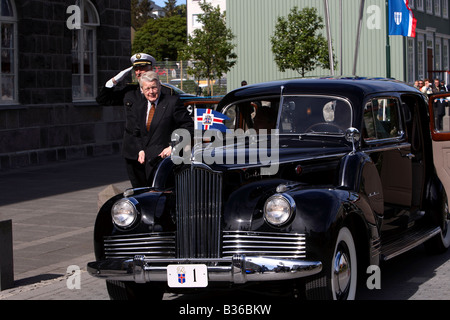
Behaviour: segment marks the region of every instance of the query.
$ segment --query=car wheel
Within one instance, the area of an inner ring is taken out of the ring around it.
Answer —
[[[119,281],[107,280],[106,283],[107,290],[111,300],[140,300],[155,301],[162,300],[164,292],[162,288],[154,285],[146,284],[139,284],[132,282],[123,282]]]
[[[332,256],[325,262],[323,272],[315,279],[306,282],[306,297],[309,299],[322,299],[345,300],[351,300],[355,299],[357,282],[357,257],[355,243],[351,231],[346,227],[342,227],[339,232],[335,244]]]
[[[443,197],[440,210],[442,214],[441,226],[440,224],[441,231],[438,235],[434,237],[430,240],[425,243],[426,250],[432,253],[441,253],[446,252],[450,245],[450,213],[449,209],[448,200],[445,192]]]

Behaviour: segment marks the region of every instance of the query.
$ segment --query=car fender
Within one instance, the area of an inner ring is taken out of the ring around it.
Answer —
[[[103,242],[105,236],[110,236],[122,234],[132,234],[153,232],[170,231],[175,230],[173,217],[174,207],[174,201],[172,201],[173,194],[170,192],[159,192],[149,188],[142,188],[129,191],[115,196],[108,200],[100,209],[97,216],[94,231],[94,248],[97,259],[101,259],[104,252]],[[127,198],[125,195],[136,200],[135,206],[138,211],[138,218],[135,224],[126,229],[118,228],[112,223],[111,210],[114,204],[120,199]]]

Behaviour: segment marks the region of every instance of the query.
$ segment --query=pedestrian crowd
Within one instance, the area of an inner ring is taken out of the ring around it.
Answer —
[[[446,92],[450,91],[449,86],[445,84],[445,82],[436,78],[432,83],[429,79],[421,80],[416,80],[414,86],[416,88],[425,94],[434,94],[442,92]]]

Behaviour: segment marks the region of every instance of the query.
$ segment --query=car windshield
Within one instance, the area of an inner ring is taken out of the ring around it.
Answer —
[[[255,129],[257,132],[262,129],[270,130],[278,128],[280,134],[343,134],[345,130],[352,126],[352,112],[351,105],[346,100],[337,97],[319,96],[284,96],[282,100],[282,107],[279,113],[280,97],[255,99],[251,101],[240,102],[225,109],[225,113],[229,119],[225,123],[228,129]]]
[[[334,97],[310,96],[286,96],[283,101],[283,106],[281,112],[279,127],[280,133],[293,133],[297,134],[310,133],[343,134],[347,128],[351,127],[352,119],[352,111],[349,103],[342,99]]]

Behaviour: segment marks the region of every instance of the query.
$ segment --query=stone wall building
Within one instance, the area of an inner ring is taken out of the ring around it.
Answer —
[[[0,0],[0,29],[1,33],[0,62],[0,171],[28,166],[116,153],[120,152],[124,123],[124,115],[122,106],[101,107],[94,101],[98,91],[105,82],[119,71],[129,66],[131,53],[130,30],[131,20],[129,0]]]

